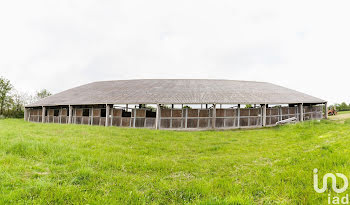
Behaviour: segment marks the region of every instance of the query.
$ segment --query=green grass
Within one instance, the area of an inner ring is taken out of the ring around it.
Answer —
[[[111,128],[71,125],[43,124],[28,123],[21,120],[0,120],[0,203],[79,204],[182,204],[186,203],[205,204],[327,204],[327,193],[317,194],[313,189],[313,169],[318,168],[321,175],[330,172],[334,173],[338,172],[350,176],[350,123],[348,119],[344,124],[328,121],[310,122],[273,128],[250,130],[184,132],[148,130],[144,129]]]
[[[339,111],[338,114],[349,114],[350,112],[350,111]]]

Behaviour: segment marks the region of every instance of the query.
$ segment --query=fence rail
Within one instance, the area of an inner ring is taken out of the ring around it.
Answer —
[[[156,114],[146,109],[131,109],[131,112],[126,112],[121,109],[112,108],[106,118],[104,108],[89,108],[87,112],[80,108],[73,108],[72,113],[72,124],[79,124],[105,126],[108,119],[108,126],[144,128],[155,128],[157,123],[160,129],[209,129],[213,128],[224,129],[247,128],[259,127],[263,126],[263,108],[241,108],[219,109],[205,109],[191,109],[187,108],[181,109],[160,109],[159,117],[157,122]],[[294,117],[299,121],[301,117],[300,107],[275,107],[266,109],[266,126],[273,126],[279,121]],[[69,110],[65,108],[58,109],[52,109],[48,108],[45,113],[44,122],[49,123],[69,124]],[[307,106],[303,107],[303,120],[315,120],[323,118],[323,104],[316,106]],[[26,120],[33,122],[43,122],[43,116],[42,109],[30,109]]]

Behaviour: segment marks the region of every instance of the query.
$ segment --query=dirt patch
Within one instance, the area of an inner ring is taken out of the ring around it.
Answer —
[[[338,121],[342,123],[345,123],[343,122],[347,119],[350,119],[350,113],[345,113],[347,114],[339,114],[335,116],[329,116],[329,119],[332,120]]]

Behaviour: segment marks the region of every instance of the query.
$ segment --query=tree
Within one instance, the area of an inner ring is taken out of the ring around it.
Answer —
[[[340,105],[340,110],[345,111],[348,109],[348,105],[344,102],[343,101]]]
[[[12,96],[11,95],[12,101],[12,109],[11,116],[14,117],[22,117],[24,113],[24,107],[27,102],[27,98],[26,94],[22,93],[20,93],[17,91],[16,90]]]
[[[193,108],[187,105],[183,106],[184,109],[188,108],[186,109],[191,109]]]
[[[47,89],[43,89],[40,91],[36,92],[36,96],[37,100],[39,100],[47,97],[52,95]]]
[[[250,104],[246,104],[245,107],[246,108],[252,108],[254,107]]]
[[[3,115],[5,103],[9,100],[9,95],[13,87],[10,81],[3,77],[0,77],[0,115]]]
[[[350,109],[350,105],[346,104],[348,103],[343,102],[340,104],[336,103],[335,105],[334,103],[334,107],[335,107],[337,111],[349,111]]]

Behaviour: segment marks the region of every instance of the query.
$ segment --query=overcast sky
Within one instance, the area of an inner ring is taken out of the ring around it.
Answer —
[[[349,1],[250,1],[160,0],[91,1],[85,0],[30,1],[26,0],[20,1],[12,0],[0,2],[0,75],[10,79],[19,91],[32,93],[42,88],[46,88],[55,93],[83,84],[95,81],[125,79],[152,78],[201,78],[266,81],[301,91],[332,102],[350,101],[350,5]]]

